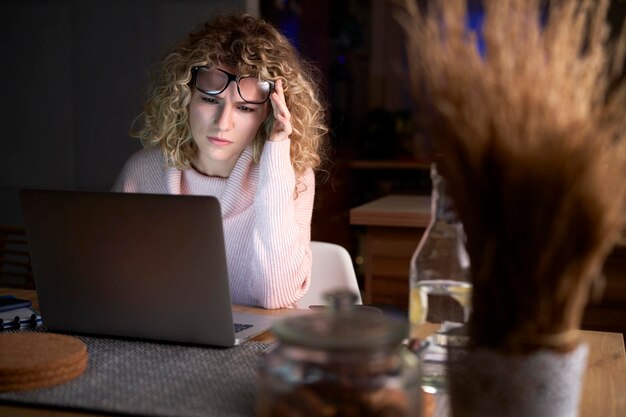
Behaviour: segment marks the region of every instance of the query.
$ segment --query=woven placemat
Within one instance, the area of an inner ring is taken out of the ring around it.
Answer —
[[[257,385],[257,369],[260,357],[269,344],[257,342],[248,342],[240,346],[227,349],[191,346],[95,337],[76,336],[87,345],[89,360],[87,370],[78,378],[59,386],[29,391],[0,393],[0,402],[24,403],[65,408],[137,415],[166,416],[218,416],[222,417],[254,415]]]

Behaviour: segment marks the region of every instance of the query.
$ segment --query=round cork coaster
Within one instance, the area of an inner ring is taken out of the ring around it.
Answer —
[[[66,382],[82,374],[86,370],[88,358],[87,349],[83,342],[73,337],[48,333],[11,333],[9,334],[0,334],[0,391],[13,391],[47,387]]]

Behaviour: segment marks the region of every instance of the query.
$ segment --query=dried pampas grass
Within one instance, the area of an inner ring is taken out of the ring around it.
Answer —
[[[624,59],[624,42],[608,47],[609,29],[606,20],[609,0],[592,1],[564,0],[551,2],[542,25],[542,6],[539,0],[485,0],[483,32],[486,50],[483,58],[476,47],[476,35],[465,28],[466,0],[432,0],[424,12],[409,0],[397,17],[407,33],[408,56],[414,95],[421,108],[438,150],[438,161],[467,233],[474,285],[470,338],[472,344],[513,352],[525,352],[546,348],[567,352],[577,346],[577,331],[593,283],[601,274],[602,264],[622,230],[625,183],[626,89],[624,84],[614,85]]]

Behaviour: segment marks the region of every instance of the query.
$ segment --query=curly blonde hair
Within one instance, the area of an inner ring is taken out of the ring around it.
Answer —
[[[159,64],[152,76],[143,113],[138,117],[143,119],[143,126],[131,135],[140,139],[145,146],[159,146],[165,157],[167,166],[185,169],[190,167],[196,150],[188,120],[188,107],[192,93],[192,68],[199,66],[215,67],[219,65],[235,66],[240,74],[250,75],[273,81],[283,80],[285,100],[291,114],[292,127],[290,157],[297,177],[301,176],[307,168],[317,168],[322,161],[322,154],[325,148],[325,138],[328,131],[326,124],[326,110],[321,101],[319,88],[315,80],[319,79],[318,70],[303,60],[287,39],[270,24],[263,20],[246,14],[235,14],[213,18],[191,32],[171,50]],[[272,111],[262,124],[252,142],[254,161],[258,163],[264,143],[268,139],[274,123]]]

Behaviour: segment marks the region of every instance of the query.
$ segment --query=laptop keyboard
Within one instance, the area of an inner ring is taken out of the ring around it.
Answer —
[[[234,332],[237,333],[254,326],[252,324],[234,323]]]

